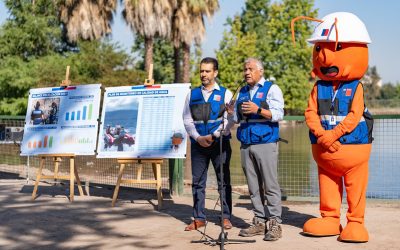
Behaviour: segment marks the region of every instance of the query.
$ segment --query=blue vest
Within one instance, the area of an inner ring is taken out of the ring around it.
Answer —
[[[260,107],[269,110],[269,106],[266,101],[267,95],[269,90],[273,83],[266,81],[262,87],[260,86],[257,91],[251,100],[250,93],[250,89],[248,85],[241,88],[237,101],[237,115],[240,125],[237,131],[237,138],[241,143],[246,145],[257,144],[262,144],[276,142],[279,140],[279,126],[278,122],[272,122],[266,119],[260,115],[255,114],[247,115],[243,114],[242,107],[243,102],[252,101]]]
[[[337,91],[334,101],[332,101],[334,94],[332,82],[319,80],[321,81],[317,81],[317,90],[318,114],[319,114],[322,127],[326,130],[330,130],[334,128],[343,120],[344,120],[351,108],[352,103],[357,86],[362,83],[357,80],[341,83]],[[351,132],[340,137],[339,140],[341,144],[367,144],[372,143],[373,117],[365,106],[364,112],[356,128]],[[317,140],[316,136],[310,132],[310,139],[312,144],[316,144]],[[331,123],[335,121],[335,124]]]
[[[205,136],[211,134],[216,131],[222,122],[223,115],[225,110],[225,102],[224,104],[226,88],[219,86],[221,90],[214,89],[212,93],[207,101],[205,101],[200,87],[191,90],[190,102],[189,103],[190,109],[194,122],[197,131],[201,136]],[[230,139],[230,136],[225,136],[224,139]],[[191,142],[195,142],[193,138],[191,138]]]
[[[31,118],[33,121],[33,125],[39,125],[43,121],[42,117],[43,111],[41,110],[35,110],[37,109],[33,110],[31,114]]]

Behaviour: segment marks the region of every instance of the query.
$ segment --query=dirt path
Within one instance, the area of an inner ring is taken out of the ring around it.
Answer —
[[[91,197],[82,197],[76,196],[75,202],[69,203],[65,195],[68,191],[64,185],[53,186],[42,183],[39,189],[40,195],[35,202],[30,201],[33,186],[22,180],[0,179],[0,249],[160,249],[219,249],[219,246],[212,247],[204,244],[191,243],[192,240],[199,240],[203,235],[199,232],[184,232],[185,223],[190,222],[192,197],[182,197],[166,198],[163,209],[159,212],[155,210],[156,200],[155,190],[122,189],[116,207],[111,208],[112,187],[92,187],[90,191]],[[276,242],[264,242],[261,236],[254,237],[256,243],[226,245],[225,249],[359,249],[399,249],[400,243],[400,201],[368,201],[366,213],[366,224],[370,234],[370,242],[363,244],[349,244],[338,242],[336,237],[316,238],[305,237],[300,234],[304,221],[313,216],[318,216],[318,203],[284,202],[284,211],[283,238]],[[241,239],[237,236],[241,227],[246,227],[252,217],[250,201],[246,199],[235,200],[233,223],[235,227],[228,231],[228,239]],[[216,223],[219,212],[214,210],[215,200],[207,199],[206,204],[210,222],[207,227],[206,234],[213,237],[218,237],[220,230]],[[342,212],[344,220],[345,209]]]

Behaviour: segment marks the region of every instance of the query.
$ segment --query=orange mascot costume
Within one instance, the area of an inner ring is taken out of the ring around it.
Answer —
[[[364,104],[363,87],[359,81],[365,73],[368,67],[368,49],[367,44],[371,42],[364,24],[357,16],[346,12],[338,12],[327,15],[321,20],[304,17],[299,17],[292,20],[292,35],[294,40],[293,24],[296,20],[301,18],[320,22],[309,41],[314,44],[313,51],[313,65],[312,76],[320,79],[314,86],[309,97],[308,106],[305,112],[305,119],[310,131],[310,136],[313,156],[318,166],[318,172],[320,191],[320,211],[322,218],[314,218],[307,221],[303,227],[303,234],[317,236],[325,236],[340,235],[338,240],[349,242],[367,242],[369,238],[368,233],[364,225],[364,217],[366,202],[366,193],[368,178],[368,162],[371,150],[373,119]],[[347,224],[343,230],[340,221],[340,210],[343,193],[343,184],[346,190],[348,207],[347,214]]]

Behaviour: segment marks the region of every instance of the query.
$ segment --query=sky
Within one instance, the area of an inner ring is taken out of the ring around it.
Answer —
[[[376,66],[379,73],[382,79],[383,83],[391,82],[393,83],[400,82],[400,69],[397,69],[400,59],[400,24],[397,16],[400,9],[400,1],[396,0],[387,0],[383,1],[373,0],[315,0],[314,6],[318,11],[318,18],[321,18],[327,14],[340,11],[351,12],[358,16],[365,24],[371,38],[372,42],[369,46],[369,66]],[[220,4],[220,9],[213,17],[211,21],[206,20],[206,37],[202,45],[203,52],[203,56],[215,56],[215,50],[219,48],[219,44],[225,30],[229,28],[225,25],[227,17],[232,17],[236,14],[240,14],[245,5],[245,0],[219,0]],[[123,48],[129,52],[134,39],[134,34],[124,22],[121,13],[122,9],[120,5],[112,26],[112,40],[120,43]],[[6,19],[8,15],[5,9],[3,0],[0,0],[0,24]]]

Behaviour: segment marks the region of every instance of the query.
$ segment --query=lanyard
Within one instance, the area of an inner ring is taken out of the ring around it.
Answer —
[[[330,109],[333,115],[334,109],[334,101],[338,92],[338,91],[340,88],[342,84],[340,83],[338,87],[334,92],[333,90],[333,86],[332,86],[331,101],[331,105]]]

